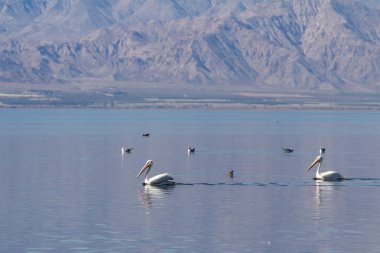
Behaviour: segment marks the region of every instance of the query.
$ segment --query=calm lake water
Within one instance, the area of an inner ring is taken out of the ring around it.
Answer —
[[[75,252],[230,252],[380,252],[380,113],[361,111],[262,111],[240,110],[63,110],[1,109],[0,115],[0,252],[16,253]],[[143,187],[142,178],[136,179],[137,173],[148,159],[155,161],[150,175],[166,172],[170,172],[179,184],[169,188]],[[314,182],[315,170],[305,171],[318,153],[321,146],[327,149],[323,166],[338,171],[350,179],[340,182]],[[121,146],[134,147],[132,153],[121,155]],[[283,152],[282,147],[292,147],[295,151],[289,155]],[[187,154],[187,146],[197,147],[194,154]],[[228,170],[234,170],[234,178],[227,177]],[[141,137],[148,131],[151,137]]]

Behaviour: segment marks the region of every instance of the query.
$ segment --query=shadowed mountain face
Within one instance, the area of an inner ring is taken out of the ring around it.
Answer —
[[[0,4],[0,81],[19,83],[70,83],[92,78],[105,81],[124,81],[157,83],[157,88],[162,83],[248,85],[255,89],[292,90],[342,90],[350,92],[375,91],[380,85],[380,12],[379,3],[375,1],[335,0],[275,1],[243,0],[237,1],[215,0],[165,0],[2,0]]]

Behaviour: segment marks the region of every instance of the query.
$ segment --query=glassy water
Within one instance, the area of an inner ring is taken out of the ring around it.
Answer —
[[[224,110],[63,110],[2,109],[0,115],[0,252],[14,253],[75,252],[327,252],[380,252],[380,114],[376,112],[356,111],[270,111]],[[338,171],[350,179],[340,182],[317,182],[313,180],[316,171],[305,172],[318,153],[321,146],[327,148],[323,166]],[[143,178],[136,179],[137,173],[148,159],[155,161],[150,175],[166,172],[171,173],[178,184],[172,187],[161,188],[142,186]],[[121,154],[121,146],[134,147],[130,154]],[[282,147],[295,148],[292,154],[283,153]],[[188,145],[197,148],[194,154],[187,154]],[[232,178],[227,175],[230,170],[235,171]],[[150,133],[150,137],[143,137],[142,133]]]

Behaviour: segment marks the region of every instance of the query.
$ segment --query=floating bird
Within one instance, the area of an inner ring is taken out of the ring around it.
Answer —
[[[134,149],[132,148],[128,148],[122,147],[121,150],[122,153],[132,153],[130,152]]]
[[[281,148],[283,149],[285,153],[291,153],[295,150],[292,148],[287,148],[289,147],[285,148]]]
[[[234,176],[234,171],[232,170],[230,170],[227,174],[229,178],[233,178]]]
[[[150,135],[150,133],[143,133],[143,135],[141,136],[145,137],[149,137]]]
[[[189,147],[188,148],[188,153],[191,154],[189,153],[194,153],[195,152],[195,148]]]
[[[148,178],[147,176],[151,169],[153,165],[153,161],[152,160],[148,160],[140,171],[137,176],[137,178],[145,171],[146,171],[143,185],[152,185],[156,186],[173,185],[175,184],[175,182],[173,178],[170,174],[166,173],[161,174]]]
[[[307,170],[308,171],[312,168],[317,164],[318,164],[318,166],[315,179],[318,180],[335,181],[339,181],[345,179],[341,174],[335,171],[330,171],[322,172],[321,174],[320,170],[322,165],[323,158],[322,156],[323,152],[323,148],[320,148],[320,155],[316,157],[316,158],[312,164],[311,164]]]

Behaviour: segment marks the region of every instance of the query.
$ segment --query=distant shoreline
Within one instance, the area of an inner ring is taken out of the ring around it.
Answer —
[[[179,109],[190,110],[194,109],[234,110],[321,110],[319,111],[328,110],[350,110],[361,111],[380,111],[380,104],[371,106],[367,105],[357,105],[313,104],[296,104],[278,105],[256,104],[230,103],[137,103],[105,105],[96,104],[86,105],[77,104],[67,105],[60,105],[40,104],[36,105],[20,104],[9,104],[11,105],[0,103],[0,110],[3,109],[127,109],[163,109],[168,110]]]
[[[236,109],[259,110],[380,110],[380,94],[372,93],[355,93],[321,92],[288,92],[254,91],[240,87],[184,87],[179,88],[165,87],[157,88],[124,86],[96,87],[79,88],[74,86],[35,86],[31,88],[27,86],[8,85],[0,87],[0,108],[68,108],[131,109]]]

